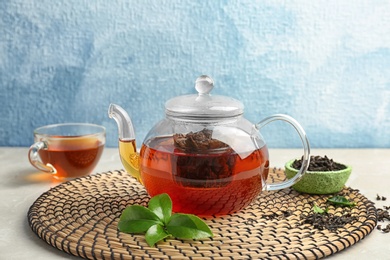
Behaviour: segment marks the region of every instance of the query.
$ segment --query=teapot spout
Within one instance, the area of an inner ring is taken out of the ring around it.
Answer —
[[[116,122],[118,127],[119,140],[126,141],[135,140],[135,134],[131,119],[130,118],[128,114],[121,106],[114,104],[110,104],[108,111],[109,118],[113,118]]]
[[[127,172],[141,182],[139,167],[139,155],[137,152],[135,134],[133,126],[130,118],[127,112],[123,108],[118,105],[114,104],[110,104],[108,111],[109,118],[113,118],[116,122],[118,127],[119,141],[119,152],[122,164]]]

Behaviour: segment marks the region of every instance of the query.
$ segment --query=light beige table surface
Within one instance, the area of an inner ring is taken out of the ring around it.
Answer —
[[[28,224],[27,217],[28,209],[41,194],[60,183],[52,181],[50,177],[36,171],[29,163],[27,157],[28,148],[18,148],[0,147],[0,259],[80,259],[69,255],[47,244],[32,232]],[[390,149],[312,149],[312,155],[325,155],[338,161],[352,165],[353,172],[346,185],[360,190],[360,192],[375,203],[377,207],[390,206]],[[390,259],[390,233],[384,234],[375,229],[371,234],[353,246],[331,256],[326,259],[372,259]],[[117,148],[106,148],[95,172],[103,172],[111,170],[122,169]],[[271,166],[282,167],[288,159],[300,157],[302,152],[298,149],[270,149],[270,156]],[[376,194],[387,196],[387,201],[376,201]]]

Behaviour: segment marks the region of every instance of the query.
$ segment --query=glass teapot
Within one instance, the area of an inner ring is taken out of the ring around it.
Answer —
[[[289,116],[280,114],[268,117],[255,124],[251,123],[243,117],[243,104],[239,101],[229,97],[210,94],[214,84],[212,79],[207,76],[201,76],[196,80],[195,88],[199,94],[179,96],[167,101],[165,105],[165,117],[152,128],[146,136],[139,153],[136,147],[134,130],[130,118],[124,109],[117,105],[110,104],[108,112],[110,118],[115,120],[119,129],[119,151],[121,160],[125,170],[142,183],[151,197],[163,193],[168,193],[173,202],[173,211],[206,216],[228,214],[238,211],[249,204],[263,191],[279,190],[293,185],[303,176],[309,164],[310,152],[309,142],[303,129],[298,122]],[[279,183],[266,183],[269,167],[269,156],[267,146],[259,131],[263,126],[275,120],[282,120],[292,125],[298,133],[303,144],[304,151],[302,167],[294,177]]]

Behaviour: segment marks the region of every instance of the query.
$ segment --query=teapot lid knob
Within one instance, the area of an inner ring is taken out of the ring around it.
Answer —
[[[212,78],[206,75],[202,75],[196,79],[195,85],[195,89],[197,90],[199,95],[209,94],[213,88],[214,86],[214,82]]]
[[[198,94],[193,94],[174,97],[165,103],[166,115],[175,118],[180,118],[186,120],[204,120],[228,118],[242,115],[244,106],[240,101],[229,97],[217,95],[209,95],[214,86],[214,82],[212,78],[203,74],[195,80],[195,88]]]

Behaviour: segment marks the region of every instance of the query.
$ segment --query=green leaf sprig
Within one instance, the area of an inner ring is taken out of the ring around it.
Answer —
[[[147,208],[139,205],[133,205],[128,207],[123,211],[118,224],[119,231],[126,233],[145,233],[145,239],[149,246],[153,246],[159,241],[169,237],[174,237],[180,239],[200,239],[214,236],[206,223],[201,219],[195,215],[178,213],[172,214],[172,201],[168,194],[164,193],[153,197],[150,201]]]
[[[342,206],[353,207],[356,205],[355,203],[350,201],[346,198],[343,196],[337,195],[333,197],[327,199],[327,202],[337,206]],[[328,212],[329,208],[328,207],[324,209],[320,208],[315,202],[312,209],[314,213],[323,214],[329,213]]]
[[[313,211],[314,213],[323,214],[328,213],[328,208],[324,209],[323,209],[316,204],[314,203],[313,207]]]
[[[344,196],[336,195],[336,196],[329,198],[327,201],[335,205],[345,206],[352,207],[356,205],[355,203],[350,201],[346,198]]]

